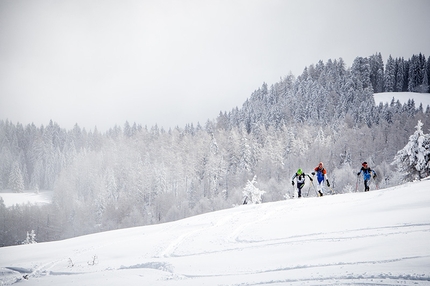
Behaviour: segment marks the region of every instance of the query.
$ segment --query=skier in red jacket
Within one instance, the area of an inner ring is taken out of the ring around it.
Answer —
[[[327,186],[330,187],[330,184],[327,175],[327,173],[324,167],[322,162],[320,162],[316,168],[314,170],[315,172],[312,172],[312,175],[315,175],[316,172],[317,179],[318,184],[317,185],[317,189],[320,196],[323,196],[324,192],[324,181],[326,181]]]

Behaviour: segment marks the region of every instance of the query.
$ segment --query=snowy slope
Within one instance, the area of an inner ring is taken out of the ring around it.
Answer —
[[[395,101],[400,100],[398,101],[402,104],[407,103],[409,99],[414,99],[415,103],[415,106],[418,108],[421,102],[422,104],[425,112],[427,105],[430,105],[430,95],[429,93],[425,93],[403,92],[386,92],[384,93],[378,93],[374,94],[375,104],[378,105],[381,101],[384,105],[386,103],[390,104],[394,96]]]
[[[342,285],[348,284],[393,285],[430,285],[430,178],[422,181],[392,188],[364,193],[354,193],[313,198],[306,198],[254,205],[246,205],[193,217],[170,223],[101,233],[55,242],[0,248],[0,285],[9,285],[20,281],[24,285],[198,285]]]

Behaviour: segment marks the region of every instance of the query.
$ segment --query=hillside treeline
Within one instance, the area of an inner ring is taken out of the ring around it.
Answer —
[[[52,121],[46,126],[24,125],[0,120],[0,188],[21,192],[25,190],[52,190],[54,195],[52,204],[43,206],[25,205],[6,208],[0,199],[0,246],[17,244],[25,239],[27,231],[35,230],[37,241],[49,241],[114,229],[165,222],[229,207],[242,203],[242,191],[248,181],[256,176],[259,188],[265,191],[263,202],[282,200],[292,194],[291,177],[299,167],[308,173],[322,160],[325,164],[332,186],[336,193],[352,192],[361,187],[355,174],[365,159],[378,172],[377,183],[380,188],[400,184],[400,176],[390,164],[398,150],[405,146],[419,119],[423,122],[425,131],[430,127],[430,107],[416,106],[413,100],[403,105],[394,100],[388,104],[375,105],[373,95],[375,91],[428,91],[429,60],[420,54],[408,60],[388,58],[385,67],[380,54],[364,58],[358,57],[348,69],[341,59],[308,66],[300,76],[289,75],[269,87],[266,83],[256,90],[243,105],[228,112],[221,112],[215,120],[209,120],[203,125],[189,125],[168,130],[154,126],[149,128],[135,123],[131,125],[127,122],[122,127],[116,126],[104,133],[95,130],[87,131],[77,125],[71,130],[65,130]],[[310,196],[315,194],[308,182],[303,191]]]

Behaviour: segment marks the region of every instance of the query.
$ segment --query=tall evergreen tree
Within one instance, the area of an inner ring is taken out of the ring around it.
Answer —
[[[427,77],[428,90],[426,91],[430,93],[430,56],[429,56],[426,63],[427,63],[426,69]]]
[[[400,92],[404,91],[403,89],[404,85],[405,69],[403,57],[402,59],[398,58],[400,59],[396,59],[397,70],[396,77],[396,82],[395,91]]]
[[[24,190],[24,181],[22,173],[18,162],[14,162],[16,163],[13,163],[9,178],[9,188],[15,192],[23,192]]]
[[[355,85],[355,88],[359,90],[363,90],[369,88],[367,87],[372,87],[370,76],[371,73],[370,68],[369,60],[366,58],[361,57],[357,57],[354,61],[351,68],[352,77]]]
[[[422,86],[421,92],[425,93],[429,92],[429,85],[428,72],[427,67],[424,71],[423,81]]]
[[[408,91],[413,92],[420,91],[424,76],[425,58],[422,54],[417,55],[413,55],[410,61],[409,73],[408,90]]]
[[[371,79],[373,89],[375,93],[379,93],[384,91],[384,77],[383,79],[384,71],[384,66],[382,58],[381,53],[377,53],[379,54],[372,55],[370,58],[370,64],[371,68],[370,81]]]
[[[396,81],[395,83],[396,78],[395,73],[395,62],[391,56],[391,54],[388,59],[386,64],[384,81],[385,83],[385,92],[393,92],[395,89]]]

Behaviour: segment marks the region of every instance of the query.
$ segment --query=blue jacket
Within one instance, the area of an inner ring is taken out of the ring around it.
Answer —
[[[364,181],[365,180],[366,181],[370,180],[372,173],[374,177],[375,175],[376,177],[376,172],[371,169],[370,167],[366,168],[362,167],[358,173],[357,174],[358,176],[361,172],[363,176]]]
[[[316,173],[318,183],[320,183],[324,181],[325,180],[329,180],[327,179],[326,170],[324,168],[320,169],[317,166],[314,170]]]

